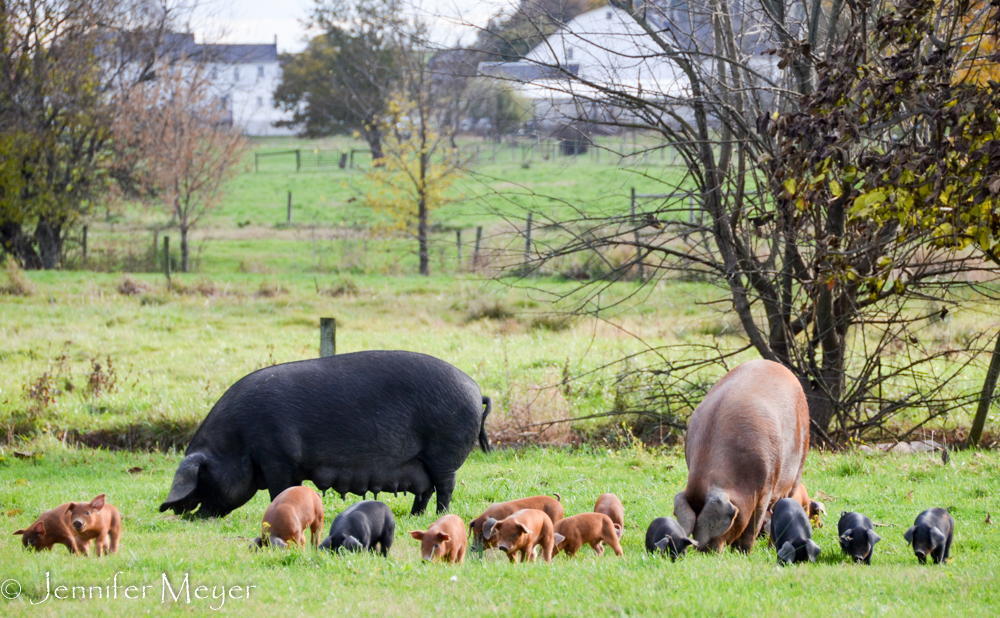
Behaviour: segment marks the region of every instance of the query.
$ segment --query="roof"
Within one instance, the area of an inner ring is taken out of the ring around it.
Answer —
[[[230,64],[250,64],[273,63],[278,61],[277,45],[273,43],[268,44],[202,44],[195,47],[202,60]]]

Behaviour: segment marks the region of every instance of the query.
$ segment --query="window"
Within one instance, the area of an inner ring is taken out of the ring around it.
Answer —
[[[257,107],[262,107],[263,105],[263,98],[261,97],[257,97],[256,99],[256,103]]]
[[[224,95],[220,97],[219,98],[220,108],[224,110],[228,108],[228,96]]]
[[[263,65],[257,67],[257,77],[262,79],[265,75],[265,69]]]
[[[213,66],[210,72],[210,77],[213,81],[218,79],[218,68]]]
[[[234,74],[234,80],[238,81],[239,79],[239,68],[235,66],[233,76]]]
[[[572,47],[568,47],[566,51],[566,56],[567,60],[572,60],[573,58],[573,54],[574,50]]]
[[[610,10],[609,9],[606,13],[606,19],[608,20],[612,20],[613,16],[613,12]]]

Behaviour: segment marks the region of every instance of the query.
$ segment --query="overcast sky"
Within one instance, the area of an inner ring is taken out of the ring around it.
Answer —
[[[195,31],[199,39],[218,39],[217,33],[224,32],[223,41],[233,43],[271,43],[277,35],[279,52],[297,52],[303,49],[308,36],[316,34],[307,32],[302,23],[307,16],[314,0],[213,0],[213,4],[208,11],[213,14],[211,18],[203,19],[196,24]],[[515,0],[419,0],[409,0],[413,11],[418,11],[431,18],[435,26],[433,39],[439,43],[446,44],[453,43],[461,37],[468,37],[475,30],[464,24],[485,25],[489,16],[504,6],[512,4]]]

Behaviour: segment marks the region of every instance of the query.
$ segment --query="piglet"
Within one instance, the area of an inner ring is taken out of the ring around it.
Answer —
[[[676,561],[676,557],[684,555],[689,546],[694,546],[697,550],[698,546],[696,541],[688,537],[683,529],[675,520],[667,517],[660,517],[652,521],[647,530],[645,544],[647,551],[651,553],[669,551],[672,562]]]
[[[120,512],[113,506],[105,502],[105,494],[100,494],[88,503],[82,502],[70,503],[67,510],[76,540],[81,552],[87,556],[92,542],[94,542],[95,552],[99,556],[117,552],[122,529]]]
[[[290,543],[304,547],[305,541],[304,533],[306,529],[310,530],[313,547],[318,545],[324,521],[323,505],[319,494],[313,489],[303,486],[293,486],[281,492],[267,508],[263,517],[261,537],[254,538],[252,545],[257,548],[267,545],[284,548]]]
[[[948,559],[954,531],[954,520],[946,509],[936,507],[925,510],[917,516],[913,526],[904,533],[904,537],[907,543],[912,545],[915,555],[922,564],[926,563],[927,556],[930,555],[935,564],[945,564]]]
[[[522,509],[499,521],[489,517],[483,524],[482,533],[487,540],[494,539],[498,549],[506,553],[510,561],[515,563],[518,553],[522,562],[535,560],[534,547],[540,546],[542,558],[547,562],[551,562],[555,545],[563,541],[562,535],[555,533],[552,521],[546,513],[537,509]]]
[[[623,532],[624,528],[624,509],[621,501],[614,493],[604,493],[599,496],[595,504],[593,511],[596,513],[602,513],[606,515],[611,519],[612,523],[616,524]]]
[[[389,507],[380,501],[366,500],[357,503],[340,513],[334,520],[331,526],[329,534],[318,547],[336,552],[340,548],[350,551],[362,551],[367,549],[374,552],[376,544],[379,545],[381,554],[385,557],[392,545],[395,526],[394,518]]]
[[[770,537],[777,550],[778,564],[793,563],[805,561],[815,562],[817,557],[820,553],[820,547],[811,539],[812,527],[806,512],[796,499],[784,498],[777,501],[772,509]]]
[[[502,503],[495,503],[488,508],[479,516],[470,522],[469,528],[472,533],[474,541],[482,543],[484,548],[496,547],[496,539],[487,539],[482,535],[483,526],[487,519],[501,520],[521,509],[534,509],[544,511],[553,523],[557,522],[563,518],[564,511],[559,494],[554,494],[556,498],[543,495],[529,497]]]
[[[423,560],[429,561],[439,560],[461,565],[466,554],[467,544],[464,521],[458,515],[450,514],[440,518],[425,531],[411,531],[410,535],[415,539],[421,541],[421,553]]]
[[[856,561],[870,566],[874,545],[882,539],[875,533],[872,521],[865,515],[853,512],[842,512],[838,525],[838,531],[840,546],[844,553],[852,557]]]
[[[809,520],[813,523],[814,527],[821,528],[823,525],[820,515],[825,515],[826,511],[823,503],[811,499],[804,484],[799,483],[796,488],[791,497],[800,503],[800,504],[807,513]]]
[[[584,544],[588,544],[598,555],[602,555],[604,550],[602,543],[608,544],[619,557],[624,554],[619,541],[622,534],[621,526],[612,522],[611,518],[602,513],[583,513],[578,515],[565,518],[554,524],[554,533],[564,538],[555,544],[554,554],[561,550],[566,552],[567,556],[574,556]]]
[[[32,549],[36,551],[49,550],[56,544],[62,544],[72,553],[78,553],[78,544],[71,525],[70,514],[71,503],[65,503],[53,509],[43,512],[33,524],[26,529],[16,530],[13,535],[22,535],[22,544],[25,549]]]

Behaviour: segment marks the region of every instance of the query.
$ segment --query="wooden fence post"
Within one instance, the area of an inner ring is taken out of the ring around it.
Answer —
[[[87,258],[88,228],[88,225],[84,225],[82,229],[82,238],[81,242],[82,248],[82,265],[85,269],[86,266]]]
[[[320,357],[332,356],[336,354],[336,318],[322,317],[320,320]]]
[[[457,259],[457,267],[459,271],[462,267],[462,234],[461,230],[456,230],[456,237]]]
[[[301,151],[298,149],[295,150],[296,160],[296,170],[298,173],[301,169]]]
[[[532,214],[530,211],[527,216],[525,238],[525,245],[524,262],[528,263],[530,259],[531,247],[532,239],[531,241],[532,227]]]
[[[636,226],[634,234],[634,239],[636,247],[636,258],[638,279],[641,283],[644,277],[642,257],[642,249],[640,245],[640,237],[638,223],[636,219],[636,211],[637,207],[636,202],[636,192],[634,186],[631,190],[631,208],[630,206],[632,224]]]
[[[163,248],[165,267],[168,291],[171,287],[171,270],[169,246],[169,236],[165,235],[163,239]]]
[[[287,223],[290,224],[292,223],[292,217],[293,201],[292,192],[289,190],[287,198]]]
[[[476,231],[476,235],[472,259],[472,269],[474,270],[477,268],[479,260],[481,242],[482,234],[482,227],[477,225]]]

